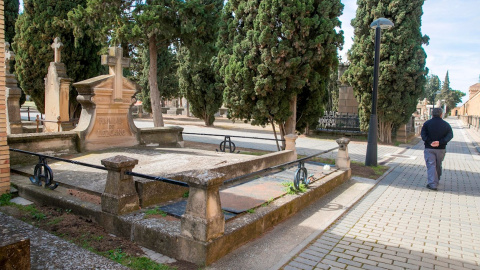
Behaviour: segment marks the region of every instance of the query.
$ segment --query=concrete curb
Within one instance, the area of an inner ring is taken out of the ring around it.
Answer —
[[[399,165],[399,162],[386,171],[383,175],[379,177],[374,185],[370,188],[362,195],[354,199],[351,205],[347,207],[340,213],[337,216],[333,217],[327,222],[328,226],[324,229],[320,229],[309,236],[287,254],[285,254],[284,259],[280,261],[268,270],[278,270],[292,260],[298,253],[304,249],[313,241],[323,233],[334,223],[342,217],[347,213],[361,200],[372,190],[389,174]]]

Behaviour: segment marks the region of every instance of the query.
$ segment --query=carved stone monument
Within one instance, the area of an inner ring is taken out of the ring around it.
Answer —
[[[355,98],[353,88],[349,85],[339,82],[339,89],[338,112],[341,114],[358,114],[358,102]],[[338,80],[348,68],[348,64],[344,63],[340,63],[338,69]]]
[[[51,46],[54,50],[54,62],[50,62],[50,64],[47,75],[45,79],[45,113],[44,132],[52,132],[63,131],[63,127],[58,121],[66,122],[70,120],[69,113],[69,92],[72,79],[67,77],[66,68],[65,64],[61,62],[61,50],[63,45],[57,36]]]
[[[15,75],[10,73],[10,61],[14,59],[15,54],[9,50],[10,44],[6,41],[5,46],[6,55],[5,53],[5,69],[6,83],[7,115],[8,119],[7,124],[7,134],[15,134],[22,133],[22,128],[20,112],[20,105],[19,101],[21,96],[21,89],[17,85],[17,80],[15,79]]]
[[[82,110],[78,125],[75,131],[80,133],[81,148],[84,150],[92,150],[109,148],[114,147],[123,147],[132,146],[137,144],[137,130],[133,122],[133,119],[129,111],[135,102],[134,96],[136,92],[140,91],[140,87],[133,82],[123,77],[123,68],[128,67],[131,59],[122,57],[123,53],[121,48],[109,48],[109,55],[102,55],[102,64],[109,66],[109,74],[99,76],[72,84],[78,92],[77,100],[82,106]]]

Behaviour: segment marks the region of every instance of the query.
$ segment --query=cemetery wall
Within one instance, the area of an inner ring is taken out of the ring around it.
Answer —
[[[9,192],[10,188],[10,175],[9,152],[7,142],[7,130],[6,103],[6,72],[4,63],[5,61],[5,35],[4,12],[4,1],[0,0],[0,68],[0,194],[4,193]]]

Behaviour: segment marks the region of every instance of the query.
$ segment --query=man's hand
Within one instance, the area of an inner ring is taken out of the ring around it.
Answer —
[[[438,147],[439,145],[439,141],[433,141],[431,144],[432,147]]]

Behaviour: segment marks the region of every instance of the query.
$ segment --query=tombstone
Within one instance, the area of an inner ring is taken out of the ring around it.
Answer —
[[[109,74],[99,76],[72,84],[78,92],[77,100],[82,106],[82,110],[78,125],[75,131],[80,132],[81,144],[82,150],[94,150],[115,147],[125,147],[132,146],[137,144],[136,134],[137,130],[133,122],[132,116],[129,112],[130,108],[134,105],[135,101],[134,95],[140,91],[140,87],[135,83],[123,77],[123,68],[129,67],[131,59],[122,57],[123,52],[122,48],[109,48],[109,55],[102,55],[102,65],[109,65]]]
[[[22,133],[22,128],[20,110],[20,105],[19,101],[21,96],[21,89],[17,86],[18,83],[15,77],[15,75],[10,73],[10,61],[14,59],[15,55],[10,49],[9,51],[10,45],[7,41],[5,44],[5,69],[6,83],[7,117],[8,118],[7,125],[7,134],[15,134]]]
[[[67,122],[70,120],[69,113],[69,92],[72,79],[68,78],[66,71],[66,67],[64,63],[61,63],[61,50],[63,45],[57,36],[51,46],[54,51],[54,61],[50,63],[49,69],[45,79],[45,122],[43,122],[43,128],[44,132],[52,132],[63,131],[67,123],[59,125],[58,121]]]
[[[353,89],[350,85],[344,84],[340,82],[340,78],[347,69],[349,64],[345,63],[340,63],[338,69],[339,98],[338,101],[338,110],[339,114],[358,114],[358,102],[355,97]]]

